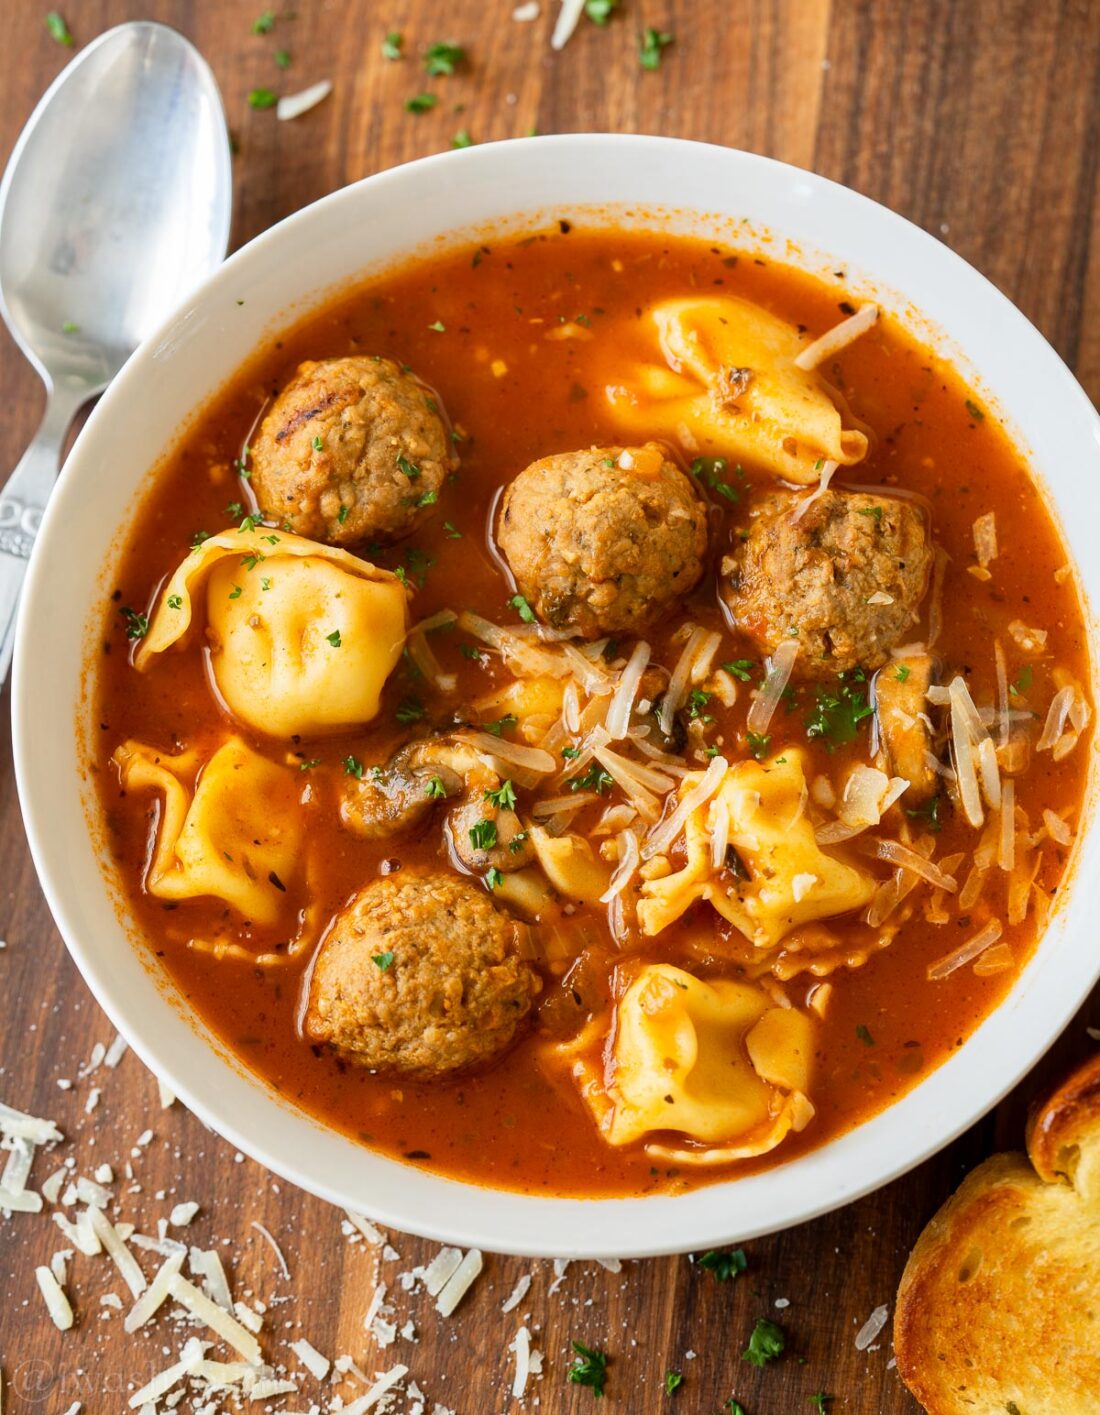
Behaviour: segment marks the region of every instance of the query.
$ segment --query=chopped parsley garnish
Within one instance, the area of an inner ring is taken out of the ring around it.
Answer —
[[[45,18],[45,25],[51,37],[58,43],[67,47],[73,46],[74,40],[63,17],[57,11],[49,11]]]
[[[746,741],[751,755],[757,760],[762,760],[769,748],[771,740],[771,734],[758,734],[749,730],[746,734]]]
[[[712,1273],[718,1281],[724,1282],[739,1275],[747,1269],[747,1258],[742,1248],[728,1251],[708,1250],[698,1260],[698,1266]]]
[[[497,867],[490,867],[485,876],[485,881],[487,886],[490,891],[497,889],[504,883],[504,875]]]
[[[868,1027],[863,1024],[858,1024],[855,1029],[856,1035],[863,1044],[871,1048],[876,1045],[875,1040]]]
[[[484,819],[477,822],[469,830],[469,836],[471,843],[476,850],[490,850],[496,847],[497,841],[497,828],[495,822],[489,819]]]
[[[813,712],[805,719],[805,730],[809,739],[822,738],[829,749],[855,741],[860,723],[873,715],[874,708],[869,703],[865,688],[857,685],[865,683],[865,675],[861,669],[854,669],[850,675],[853,681],[845,681],[849,675],[839,674],[836,690],[820,685],[816,691],[816,702]]]
[[[724,663],[720,666],[735,678],[743,682],[750,681],[754,663],[752,659],[741,659]]]
[[[350,508],[345,505],[340,505],[338,513],[338,523],[341,525],[345,524],[348,516]]]
[[[254,109],[261,110],[268,109],[275,106],[278,100],[277,95],[268,87],[259,87],[250,91],[248,95],[248,104]]]
[[[410,113],[419,114],[429,111],[438,104],[438,97],[431,93],[423,92],[406,99],[404,107]]]
[[[266,558],[263,554],[251,553],[241,558],[241,564],[249,571],[254,570],[258,564],[262,563]]]
[[[426,710],[416,697],[411,696],[404,699],[395,711],[396,720],[403,725],[411,724],[422,720],[426,714]]]
[[[437,775],[433,775],[428,781],[425,788],[427,796],[431,799],[441,799],[446,797],[447,793],[445,785],[442,778]]]
[[[425,71],[432,76],[450,76],[454,74],[457,67],[463,64],[466,58],[465,50],[459,46],[438,42],[429,46],[423,57]]]
[[[274,12],[269,9],[261,13],[253,22],[251,28],[253,34],[265,34],[270,32],[274,28],[276,18]]]
[[[391,949],[381,953],[371,955],[372,960],[381,971],[385,972],[390,968],[394,961],[395,954]]]
[[[965,401],[965,406],[968,413],[975,422],[980,422],[984,421],[985,414],[981,408],[972,400],[968,398]]]
[[[822,1392],[814,1395],[809,1398],[809,1403],[817,1409],[823,1415],[828,1415],[828,1407],[836,1397]]]
[[[670,1396],[683,1384],[683,1376],[680,1372],[673,1370],[668,1370],[665,1375],[664,1380],[664,1387],[666,1395]],[[593,0],[589,0],[590,5]]]
[[[513,714],[507,714],[496,721],[482,724],[483,730],[497,737],[501,737],[503,731],[513,728],[518,724],[518,718]]]
[[[1023,696],[1028,691],[1032,685],[1034,675],[1032,666],[1028,664],[1023,667],[1015,680],[1010,686],[1012,692],[1019,696]]]
[[[337,648],[342,646],[342,638],[339,630],[335,630],[326,636],[327,641],[332,647]]]
[[[463,534],[455,528],[452,522],[448,521],[443,522],[443,528],[446,534],[447,538],[454,539],[459,539],[463,538]]]
[[[663,49],[675,42],[672,34],[658,31],[653,28],[647,28],[639,39],[639,61],[643,70],[654,71],[660,67]]]
[[[510,599],[510,604],[517,612],[520,618],[524,623],[531,624],[536,622],[536,617],[527,600],[522,594],[517,594]]]
[[[710,458],[700,457],[693,460],[690,467],[691,475],[702,481],[706,486],[731,503],[736,503],[739,499],[739,493],[724,477],[728,461],[724,458]]]
[[[279,543],[279,536],[274,534],[270,534],[261,538],[267,543],[273,546]]]
[[[881,506],[871,506],[873,507],[860,508],[857,514],[866,517],[873,517],[877,523],[881,523],[883,511]]]
[[[526,830],[517,832],[509,843],[509,851],[514,854],[518,854],[529,837]]]
[[[746,1415],[744,1408],[738,1400],[734,1396],[730,1396],[724,1404],[724,1408],[729,1412],[729,1415]]]
[[[206,540],[210,538],[210,533],[205,531],[198,531],[193,534],[190,544],[192,549],[198,549]]]
[[[700,689],[693,689],[689,696],[689,707],[688,716],[692,719],[698,719],[705,723],[713,722],[712,716],[703,712],[710,700],[711,694]]]
[[[569,760],[574,759],[580,754],[580,748],[573,746],[564,746],[561,750],[561,756],[565,759]]]
[[[415,507],[420,508],[434,504],[438,501],[438,491],[428,489],[415,502]]]
[[[405,476],[411,480],[417,480],[421,475],[421,468],[402,454],[398,454],[396,458],[396,464],[398,468]]]
[[[482,651],[476,645],[461,644],[460,649],[462,654],[466,659],[477,662],[482,661],[483,657]]]
[[[350,754],[343,759],[343,765],[345,774],[352,776],[361,781],[364,775],[364,766],[362,762],[353,755]]]
[[[225,509],[225,513],[229,519],[235,522],[243,513],[243,505],[239,502],[230,502]]]
[[[585,7],[585,13],[590,20],[600,26],[605,26],[609,21],[613,13],[618,7],[620,0],[586,0]]]
[[[275,52],[274,57],[276,65],[281,69],[285,70],[289,68],[291,64],[291,55],[289,51],[285,49],[280,49]]]
[[[314,767],[318,766],[322,763],[320,758],[303,760],[299,764],[299,770],[304,772],[310,770]]]
[[[424,552],[414,547],[410,547],[406,552],[405,556],[409,572],[415,581],[418,587],[423,588],[426,581],[428,569],[434,564],[434,560]]]
[[[140,640],[148,632],[149,624],[147,616],[128,607],[121,607],[120,612],[126,625],[126,637],[130,640]]]
[[[575,1353],[574,1364],[568,1369],[567,1378],[569,1383],[590,1387],[597,1398],[603,1396],[605,1387],[608,1356],[603,1350],[591,1348],[578,1341],[573,1340],[571,1344]]]
[[[759,1367],[776,1358],[784,1351],[785,1339],[783,1332],[776,1324],[765,1318],[759,1318],[751,1335],[748,1346],[742,1354],[742,1360]]]
[[[325,445],[323,438],[319,435],[315,435],[312,439],[311,444],[314,451],[322,451]]]
[[[509,810],[514,809],[517,800],[515,790],[511,780],[505,780],[497,790],[485,790],[484,795],[485,800],[496,807]]]
[[[906,665],[902,664],[897,666],[895,673],[895,677],[896,681],[904,683],[908,680],[911,672],[910,668]]]
[[[427,326],[430,331],[437,332],[445,332],[446,328],[445,324],[440,320],[438,319]]]
[[[243,516],[239,526],[239,533],[244,533],[252,531],[263,524],[262,514],[258,512],[250,512]]]
[[[597,763],[593,763],[582,775],[569,780],[568,785],[572,791],[593,790],[599,795],[603,795],[610,791],[614,783],[614,778]]]
[[[168,607],[175,610],[181,608],[183,603],[181,595],[176,594],[168,595],[167,602]]]
[[[243,590],[241,585],[234,585],[228,597],[231,600],[235,600],[242,596]]]
[[[267,577],[261,577],[261,587],[263,592],[269,591],[272,587],[272,580]]]
[[[941,806],[941,799],[938,795],[931,798],[920,806],[913,808],[906,808],[906,815],[911,818],[925,820],[933,834],[938,834],[942,827],[940,812]]]
[[[381,49],[384,58],[391,61],[402,59],[403,36],[400,32],[392,31],[387,34],[382,42]]]

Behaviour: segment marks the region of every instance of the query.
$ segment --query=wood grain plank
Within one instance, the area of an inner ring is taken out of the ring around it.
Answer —
[[[1100,248],[1098,213],[1100,10],[1095,3],[931,0],[919,8],[896,0],[627,0],[606,30],[584,22],[563,54],[548,50],[554,3],[530,26],[510,21],[511,1],[303,1],[266,36],[251,33],[258,0],[72,0],[66,15],[79,43],[126,18],[155,17],[184,29],[214,64],[237,143],[235,245],[342,183],[447,147],[460,127],[478,142],[528,133],[601,129],[664,133],[739,146],[811,167],[891,205],[955,247],[1014,298],[1076,368],[1090,394],[1100,394]],[[856,1353],[853,1336],[875,1305],[890,1304],[906,1254],[928,1215],[991,1146],[1018,1144],[1028,1095],[1087,1046],[1083,1025],[1100,1023],[1100,1001],[1084,1009],[1030,1084],[915,1173],[831,1216],[748,1246],[750,1271],[726,1285],[682,1258],[627,1265],[619,1276],[589,1264],[570,1267],[556,1293],[550,1264],[486,1257],[486,1271],[452,1323],[438,1321],[426,1296],[402,1294],[396,1274],[430,1258],[434,1246],[395,1235],[396,1261],[348,1242],[333,1209],[274,1180],[176,1106],[161,1112],[154,1082],[132,1055],[115,1071],[78,1078],[79,1065],[112,1033],[68,960],[43,902],[23,839],[5,729],[0,755],[0,999],[0,1097],[59,1119],[82,1173],[105,1161],[133,1164],[121,1210],[147,1233],[182,1198],[203,1203],[187,1240],[220,1246],[237,1292],[267,1300],[271,1354],[296,1367],[282,1343],[303,1334],[330,1356],[347,1351],[368,1371],[405,1360],[427,1395],[467,1414],[511,1410],[509,1343],[525,1314],[547,1361],[539,1408],[554,1415],[592,1410],[592,1394],[565,1381],[574,1337],[610,1351],[607,1409],[712,1413],[733,1393],[751,1415],[807,1410],[813,1393],[834,1393],[833,1413],[898,1415],[916,1409],[889,1367],[889,1327],[871,1353]],[[166,1361],[167,1332],[126,1339],[117,1314],[102,1319],[99,1296],[123,1290],[104,1261],[78,1258],[72,1268],[78,1328],[64,1337],[48,1324],[32,1276],[62,1240],[48,1220],[18,1215],[0,1228],[0,1359],[12,1411],[62,1412],[77,1398],[91,1411],[123,1408],[124,1397]],[[35,100],[70,55],[47,37],[38,0],[15,0],[4,9],[5,47],[0,59],[0,153],[8,152]],[[0,447],[9,466],[34,431],[42,395],[7,334],[0,331]],[[292,91],[325,76],[335,81],[331,99],[295,124],[248,107],[248,90],[263,85]],[[379,1276],[395,1295],[399,1322],[414,1320],[418,1339],[379,1349],[362,1322]],[[759,1373],[739,1359],[754,1320],[768,1314],[787,1330],[790,1356]],[[426,80],[416,56],[440,37],[467,45],[470,68],[450,80]],[[644,24],[676,35],[657,73],[640,70],[635,45]],[[378,47],[390,28],[406,34],[407,59],[387,64]],[[277,1235],[292,1272],[286,1283],[253,1220]],[[510,1316],[499,1310],[519,1276],[532,1274],[531,1292]],[[424,88],[442,97],[432,113],[411,116],[403,101]],[[665,1371],[681,1370],[685,1382],[672,1402],[662,1394]],[[279,46],[293,54],[285,75],[273,63]],[[98,1108],[84,1114],[92,1086],[103,1089]],[[53,1162],[40,1155],[34,1177],[40,1182]]]

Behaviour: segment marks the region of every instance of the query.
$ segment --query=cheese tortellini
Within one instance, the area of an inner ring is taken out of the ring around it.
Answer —
[[[134,657],[139,669],[184,638],[194,621],[205,618],[210,645],[210,667],[221,701],[236,719],[259,732],[278,737],[322,735],[369,722],[378,712],[383,685],[402,655],[407,627],[407,595],[398,578],[344,551],[283,532],[257,528],[219,533],[203,541],[184,561],[162,589],[149,629]]]
[[[781,755],[764,762],[744,761],[729,769],[716,795],[689,817],[685,827],[686,862],[681,870],[645,880],[637,912],[644,933],[655,936],[678,918],[697,900],[706,899],[758,949],[772,949],[792,930],[806,923],[861,908],[869,902],[875,886],[871,875],[820,850],[806,807],[807,791],[801,752],[788,746]],[[714,870],[710,837],[719,823],[719,812],[728,816],[728,845],[735,853],[744,871]],[[686,795],[702,778],[697,772],[685,778],[680,791]]]
[[[867,439],[863,432],[843,428],[840,414],[818,374],[798,368],[794,360],[807,341],[792,324],[749,301],[731,296],[707,296],[659,302],[646,316],[663,362],[647,362],[637,367],[621,384],[607,386],[606,396],[621,427],[632,437],[663,435],[702,455],[744,458],[791,482],[810,485],[818,480],[824,459],[851,466],[867,452]]]
[[[297,873],[304,828],[296,773],[273,763],[250,748],[239,737],[231,737],[203,764],[194,750],[177,755],[163,754],[146,745],[128,740],[113,756],[124,789],[158,791],[163,801],[145,881],[146,890],[160,899],[177,900],[206,897],[221,898],[248,921],[267,927],[277,923],[285,907],[286,889]]]
[[[626,1145],[655,1132],[674,1131],[697,1143],[684,1149],[651,1142],[648,1152],[688,1163],[716,1163],[761,1154],[775,1147],[791,1129],[802,1130],[815,1113],[807,1097],[813,1042],[812,1022],[798,1009],[775,1007],[763,990],[732,980],[704,981],[676,967],[661,964],[645,966],[618,1004],[611,1064],[602,1119],[605,1137],[613,1145]]]

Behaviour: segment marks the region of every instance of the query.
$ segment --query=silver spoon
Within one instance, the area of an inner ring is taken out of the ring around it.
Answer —
[[[16,144],[0,185],[0,311],[12,335],[47,387],[46,411],[36,436],[0,493],[0,687],[10,667],[18,594],[42,514],[58,471],[63,440],[78,408],[105,388],[134,350],[225,257],[231,212],[231,164],[228,132],[217,86],[208,65],[186,39],[165,25],[139,21],[113,28],[85,47],[47,89]]]

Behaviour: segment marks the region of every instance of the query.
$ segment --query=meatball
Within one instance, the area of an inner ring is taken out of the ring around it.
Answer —
[[[603,447],[549,456],[531,464],[515,478],[504,493],[497,540],[522,593],[540,619],[555,628],[568,628],[585,637],[641,632],[696,586],[701,576],[707,541],[707,509],[688,476],[666,458],[658,444],[636,448]]]
[[[483,889],[456,875],[424,874],[383,877],[365,886],[337,916],[314,963],[304,1030],[313,1041],[329,1043],[350,1060],[375,1070],[425,1077],[443,1075],[490,1060],[511,1044],[540,986],[537,974],[516,952],[515,925],[493,905]]]
[[[264,418],[253,446],[252,486],[264,516],[305,537],[348,547],[366,541],[389,543],[410,534],[437,499],[447,474],[456,466],[448,430],[432,396],[416,378],[388,359],[359,356],[303,363]]]
[[[801,648],[794,669],[796,677],[815,678],[824,671],[875,670],[883,664],[896,643],[916,621],[933,560],[924,512],[915,502],[877,494],[829,490],[812,502],[799,520],[794,515],[805,496],[779,491],[762,500],[743,540],[723,564],[723,593],[736,625],[768,653],[795,636]]]

